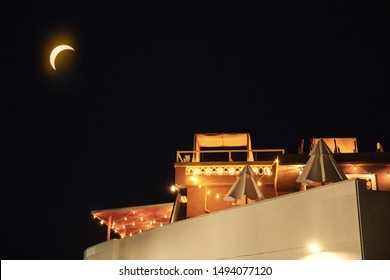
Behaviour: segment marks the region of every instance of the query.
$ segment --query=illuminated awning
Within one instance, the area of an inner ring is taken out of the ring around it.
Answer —
[[[111,229],[123,237],[127,236],[131,236],[154,228],[163,226],[165,224],[169,223],[171,214],[173,207],[173,203],[163,203],[165,204],[160,204],[139,206],[122,208],[99,210],[92,210],[91,213],[93,217],[100,220],[100,223],[108,226],[107,239],[110,240],[110,233]]]
[[[198,152],[194,156],[193,162],[199,162],[199,152],[202,147],[246,147],[247,150],[249,150],[247,157],[247,161],[253,161],[253,155],[251,151],[251,139],[249,133],[208,133],[202,134],[196,133],[194,136],[194,151]]]

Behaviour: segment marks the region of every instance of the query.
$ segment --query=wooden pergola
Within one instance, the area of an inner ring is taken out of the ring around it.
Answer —
[[[170,222],[171,215],[173,207],[173,203],[162,203],[164,204],[159,204],[139,206],[100,210],[92,210],[91,213],[95,219],[99,219],[101,224],[107,225],[107,240],[111,240],[111,229],[122,237],[131,236],[155,228],[160,227]]]

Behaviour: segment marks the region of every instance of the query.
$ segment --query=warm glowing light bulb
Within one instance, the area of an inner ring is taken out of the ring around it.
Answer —
[[[198,181],[198,177],[193,176],[192,175],[190,179],[193,183],[197,183]]]
[[[103,224],[104,222],[104,220],[102,220],[101,219],[100,224]]]
[[[321,247],[320,249],[319,245],[315,244],[311,244],[309,247],[310,252],[313,253],[317,253],[321,251]]]
[[[218,193],[216,196],[216,199],[219,199],[220,197],[220,195]]]
[[[174,185],[172,185],[170,189],[172,191],[170,192],[175,192],[176,190],[176,186]]]

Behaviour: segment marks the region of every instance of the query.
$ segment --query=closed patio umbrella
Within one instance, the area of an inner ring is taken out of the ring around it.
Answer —
[[[263,195],[258,188],[256,182],[254,173],[252,169],[247,163],[237,176],[236,180],[233,184],[224,198],[225,201],[235,201],[238,199],[243,199],[245,194],[247,199],[248,198],[255,200],[263,197]]]
[[[311,185],[310,184],[314,182],[319,182],[323,184],[326,182],[336,182],[348,179],[337,163],[333,157],[333,153],[321,137],[313,148],[310,153],[310,157],[306,164],[301,173],[296,180],[298,182]]]

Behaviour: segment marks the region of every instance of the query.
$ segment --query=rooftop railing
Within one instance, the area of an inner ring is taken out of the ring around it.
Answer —
[[[223,162],[246,161],[270,161],[274,160],[279,155],[285,154],[285,149],[264,149],[242,150],[209,150],[193,151],[185,150],[176,152],[176,163],[205,162]]]

